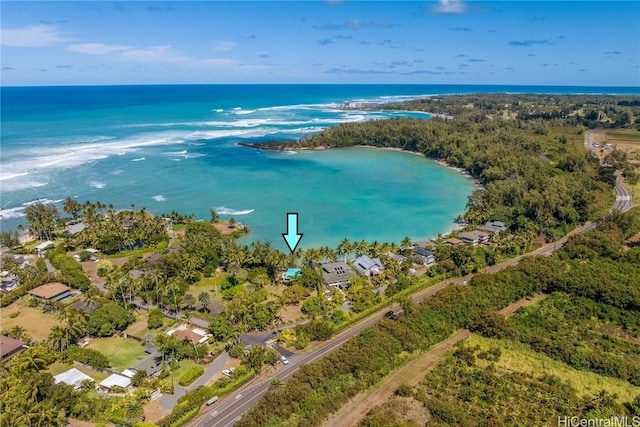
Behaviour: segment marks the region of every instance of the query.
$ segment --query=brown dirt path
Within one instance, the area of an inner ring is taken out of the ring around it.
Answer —
[[[375,387],[353,397],[336,412],[323,422],[324,427],[347,427],[354,426],[372,409],[390,399],[394,392],[401,384],[416,385],[433,369],[439,364],[448,351],[470,335],[470,331],[466,329],[457,332],[444,341],[434,345],[421,355],[386,377]],[[505,316],[509,316],[522,307],[534,304],[545,298],[546,294],[539,294],[534,297],[522,299],[502,309],[498,312]]]

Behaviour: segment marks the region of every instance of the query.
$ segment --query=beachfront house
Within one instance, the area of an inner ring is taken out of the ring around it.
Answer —
[[[321,265],[322,269],[322,274],[325,284],[332,287],[346,288],[349,284],[349,279],[355,274],[350,266],[344,262],[329,262]]]
[[[466,243],[462,240],[457,238],[452,238],[449,238],[442,243],[453,246],[454,246]]]
[[[2,361],[6,361],[17,354],[23,351],[27,348],[23,342],[19,340],[6,336],[0,334],[0,357]]]
[[[81,221],[72,221],[67,223],[67,227],[65,228],[64,233],[69,235],[73,235],[77,234],[81,232],[88,227],[88,226]]]
[[[427,266],[434,264],[436,262],[435,257],[435,253],[432,251],[423,247],[415,247],[414,252],[414,256],[413,258],[415,262]]]
[[[54,377],[54,384],[62,383],[74,386],[74,390],[78,390],[82,387],[82,383],[86,380],[94,382],[94,379],[76,368],[72,368],[55,376]]]
[[[508,229],[504,223],[505,222],[497,221],[487,221],[485,224],[479,227],[480,230],[487,232],[494,235],[506,230]]]
[[[366,255],[360,255],[353,263],[355,270],[366,277],[370,277],[375,276],[381,273],[384,267],[379,258],[372,259]]]
[[[396,254],[392,252],[388,252],[387,254],[389,258],[399,264],[402,264],[407,258],[408,257],[398,254]]]
[[[70,288],[63,284],[58,282],[43,285],[28,291],[29,295],[42,302],[63,302],[68,300],[74,296]]]
[[[465,243],[474,246],[476,246],[480,244],[484,244],[488,243],[489,238],[489,234],[476,230],[467,232],[463,232],[459,234],[459,238]]]

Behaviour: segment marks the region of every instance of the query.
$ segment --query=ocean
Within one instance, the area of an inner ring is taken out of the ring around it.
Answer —
[[[427,120],[431,116],[419,113],[342,110],[335,108],[346,101],[395,101],[428,95],[483,92],[577,93],[638,93],[638,88],[539,87],[535,86],[386,85],[172,85],[166,86],[4,87],[0,89],[1,108],[0,193],[0,226],[4,231],[25,223],[23,209],[35,200],[56,204],[62,214],[61,201],[69,195],[81,202],[89,200],[126,208],[134,204],[158,215],[173,210],[208,220],[210,207],[216,209],[225,220],[232,216],[253,230],[243,241],[269,240],[282,250],[285,246],[280,234],[286,231],[286,212],[299,212],[299,232],[304,233],[300,247],[335,246],[344,238],[399,242],[405,235],[415,239],[429,238],[449,230],[456,216],[464,212],[467,198],[474,188],[471,182],[455,171],[420,156],[394,151],[354,148],[316,152],[276,153],[241,147],[238,142],[299,138],[340,124],[404,115]]]

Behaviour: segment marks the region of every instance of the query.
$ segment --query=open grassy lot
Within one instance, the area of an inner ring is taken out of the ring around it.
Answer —
[[[99,351],[109,358],[113,369],[117,371],[123,370],[136,363],[138,357],[146,355],[144,348],[141,344],[134,340],[117,337],[109,337],[107,338],[97,338],[92,340],[88,346],[90,348]]]
[[[10,329],[16,326],[20,326],[34,339],[38,341],[43,341],[47,339],[50,329],[59,323],[55,316],[48,313],[44,313],[38,308],[28,307],[24,300],[19,300],[8,306],[0,309],[0,329]],[[16,312],[20,313],[14,318],[11,317]]]
[[[633,386],[629,382],[614,378],[604,376],[588,371],[579,371],[564,363],[552,359],[544,355],[531,350],[528,346],[518,342],[485,338],[473,333],[464,343],[472,347],[479,346],[482,352],[496,347],[500,349],[501,355],[497,362],[490,362],[479,359],[476,363],[481,367],[494,363],[497,369],[514,373],[523,373],[534,376],[540,376],[545,374],[554,375],[572,384],[582,396],[594,396],[603,389],[612,394],[617,394],[619,402],[629,401],[629,397],[640,395],[640,387]]]
[[[156,329],[148,329],[147,325],[148,317],[148,312],[145,310],[138,310],[135,312],[136,320],[132,324],[127,327],[124,332],[128,334],[143,338],[149,333],[154,334],[161,330],[165,327],[169,326],[175,323],[175,320],[164,317],[163,320],[163,324],[162,328]]]

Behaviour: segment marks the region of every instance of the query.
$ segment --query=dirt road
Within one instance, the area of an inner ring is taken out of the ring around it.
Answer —
[[[465,339],[470,335],[470,331],[466,329],[454,334],[446,340],[436,344],[430,348],[420,356],[389,375],[374,388],[353,397],[335,413],[322,424],[326,427],[349,427],[354,426],[373,408],[387,401],[401,384],[416,385],[433,369],[439,364],[448,351],[461,341]],[[545,298],[545,294],[538,294],[533,299],[522,299],[500,310],[501,315],[509,316],[522,307],[534,304]]]

